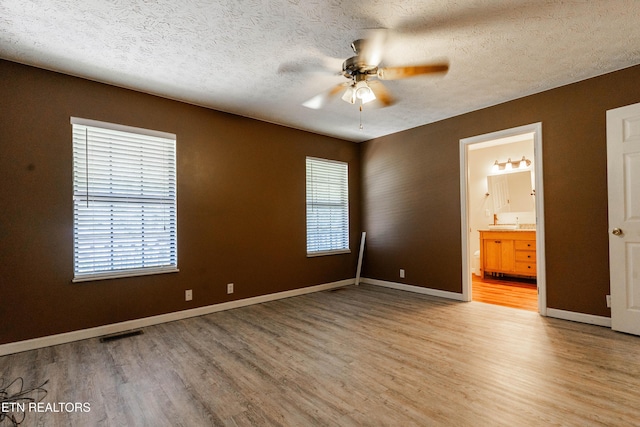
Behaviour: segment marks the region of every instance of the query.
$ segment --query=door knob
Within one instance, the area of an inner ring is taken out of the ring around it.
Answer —
[[[618,236],[622,235],[623,233],[623,231],[619,228],[615,228],[612,230],[612,234]]]

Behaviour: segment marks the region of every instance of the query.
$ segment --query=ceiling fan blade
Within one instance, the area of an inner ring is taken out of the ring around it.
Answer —
[[[378,69],[378,78],[384,80],[394,80],[407,78],[419,75],[446,73],[449,68],[449,63],[442,63],[440,64],[421,65],[398,67],[386,67]]]
[[[319,109],[323,107],[328,101],[342,91],[344,87],[350,84],[346,82],[337,85],[326,91],[319,94],[304,102],[302,105],[308,108],[315,109]]]
[[[279,74],[302,74],[317,73],[326,74],[343,75],[340,71],[342,62],[342,59],[327,57],[320,58],[310,57],[284,62],[279,65],[277,72]]]
[[[392,106],[396,101],[394,97],[390,93],[388,90],[380,81],[373,80],[368,82],[369,87],[373,92],[376,97],[376,100],[382,103],[384,107]]]
[[[442,31],[451,32],[467,28],[495,25],[518,16],[527,16],[531,13],[541,16],[555,16],[554,9],[560,6],[557,2],[533,2],[486,2],[480,7],[473,7],[469,5],[461,4],[453,5],[439,12],[435,7],[425,14],[415,14],[395,25],[393,30],[399,34],[422,35]]]

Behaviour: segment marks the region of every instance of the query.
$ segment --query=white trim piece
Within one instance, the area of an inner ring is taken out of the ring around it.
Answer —
[[[361,278],[360,282],[372,285],[384,287],[411,292],[418,293],[443,298],[460,301],[463,301],[463,294],[435,289],[418,286],[386,281],[375,279]]]
[[[543,316],[547,315],[546,259],[545,238],[544,202],[543,179],[543,164],[542,141],[542,123],[537,123],[532,127],[535,127],[534,139],[535,183],[536,234],[536,261],[538,268],[536,280],[538,289],[538,311]]]
[[[123,132],[127,132],[168,139],[175,140],[177,139],[176,134],[160,131],[149,129],[130,126],[112,123],[89,119],[75,117],[71,116],[70,119],[70,123],[72,124],[94,127],[104,128]]]
[[[112,279],[119,278],[131,277],[162,274],[169,273],[176,273],[180,271],[178,268],[171,266],[169,267],[164,267],[140,269],[134,269],[115,272],[110,272],[98,274],[86,275],[73,278],[71,282],[75,283]]]
[[[342,249],[338,250],[322,251],[317,252],[307,253],[307,258],[317,257],[342,254],[346,254],[351,253],[351,249]]]
[[[154,325],[213,313],[296,296],[338,288],[354,284],[355,279],[346,279],[344,280],[297,289],[259,296],[180,311],[96,327],[5,344],[0,345],[0,356],[61,344],[112,334]]]
[[[468,152],[467,147],[472,147],[473,142],[463,138],[460,142],[460,184],[461,220],[462,270],[462,301],[468,302],[472,301],[472,297],[471,286],[466,282],[471,279],[470,268],[471,261],[469,255],[470,248],[469,245],[469,234],[468,195]]]
[[[574,312],[551,308],[547,308],[546,313],[547,316],[559,319],[566,320],[600,326],[611,328],[611,318],[607,317]]]
[[[362,264],[363,254],[365,244],[366,232],[362,232],[362,234],[360,246],[359,255],[356,273],[355,281],[355,285],[358,286],[360,281],[361,268]]]

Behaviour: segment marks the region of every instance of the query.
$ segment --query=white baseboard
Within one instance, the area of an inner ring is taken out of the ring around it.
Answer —
[[[236,308],[337,288],[354,284],[356,279],[347,279],[340,281],[270,294],[238,300],[201,307],[144,318],[59,334],[5,344],[0,345],[0,356],[101,336],[127,331],[133,329],[199,316]],[[417,286],[375,279],[361,278],[360,282],[372,285],[385,287],[449,299],[463,301],[462,294]],[[599,316],[548,308],[547,316],[555,318],[611,328],[611,318]]]
[[[611,327],[611,318],[607,317],[592,315],[581,313],[562,310],[550,308],[547,308],[546,316],[566,320],[606,327]]]
[[[385,287],[412,292],[450,299],[464,301],[461,293],[457,293],[422,287],[392,282],[384,281],[376,279],[361,278],[361,282],[373,285]],[[547,308],[545,316],[566,320],[589,324],[611,328],[611,319],[607,317],[593,315],[550,308]]]
[[[379,286],[386,287],[406,291],[417,293],[449,299],[463,301],[462,293],[457,293],[412,285],[367,278],[361,278],[359,282]]]
[[[133,329],[194,317],[246,306],[332,289],[354,284],[356,279],[348,279],[340,281],[281,292],[232,301],[144,318],[111,324],[59,334],[0,345],[0,356],[86,339],[127,331]]]

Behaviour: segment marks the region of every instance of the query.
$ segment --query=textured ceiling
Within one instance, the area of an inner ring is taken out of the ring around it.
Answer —
[[[640,2],[636,0],[543,1],[457,0],[358,0],[37,0],[0,0],[0,57],[20,62],[279,124],[354,141],[371,139],[640,63]],[[372,28],[387,28],[388,38],[383,64],[392,66],[448,60],[451,68],[446,76],[423,76],[384,83],[399,101],[391,107],[377,108],[366,103],[362,116],[363,130],[359,129],[360,115],[357,105],[346,104],[338,97],[320,110],[304,108],[301,103],[346,79],[338,74],[343,60],[353,55],[349,44]]]

